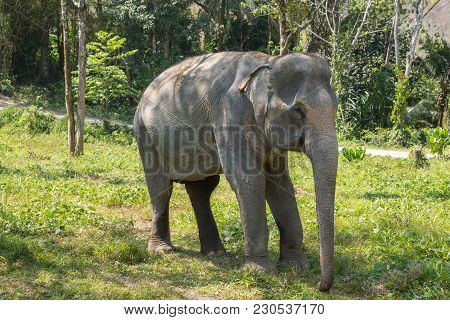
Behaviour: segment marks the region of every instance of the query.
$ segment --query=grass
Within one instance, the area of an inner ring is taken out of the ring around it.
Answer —
[[[183,186],[175,184],[170,208],[172,238],[179,251],[169,255],[147,253],[146,246],[149,234],[151,211],[141,165],[135,145],[126,139],[98,141],[99,134],[86,143],[86,154],[78,159],[68,156],[64,134],[53,130],[48,134],[26,134],[17,129],[17,124],[0,127],[0,299],[304,299],[449,299],[449,255],[450,161],[441,159],[431,159],[429,168],[415,169],[412,161],[366,156],[363,160],[349,162],[341,157],[339,168],[336,207],[336,282],[330,294],[320,293],[315,287],[319,279],[317,230],[312,169],[308,159],[300,154],[290,154],[291,176],[297,192],[297,200],[305,232],[304,249],[312,267],[306,273],[284,268],[275,274],[265,274],[241,269],[243,245],[238,206],[234,195],[224,178],[213,195],[212,206],[224,244],[229,253],[222,257],[204,257],[199,252],[199,244],[194,214]],[[279,235],[273,218],[268,210],[270,234],[269,250],[272,257],[277,259]]]

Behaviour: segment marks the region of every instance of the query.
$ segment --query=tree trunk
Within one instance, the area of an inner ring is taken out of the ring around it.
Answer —
[[[167,58],[169,57],[170,51],[170,43],[169,34],[166,33],[165,35],[164,44],[164,57]]]
[[[389,33],[388,44],[386,52],[385,61],[384,65],[386,68],[389,64],[390,53],[392,46],[392,40],[394,29],[394,19],[391,21],[393,21],[393,25]]]
[[[421,27],[422,27],[424,9],[426,4],[427,0],[420,0],[417,7],[415,17],[415,23],[411,40],[410,48],[406,57],[406,62],[405,75],[408,79],[410,73],[413,61],[414,61],[415,51]]]
[[[64,53],[62,32],[61,28],[62,26],[63,21],[61,16],[61,12],[59,12],[58,15],[58,22],[62,22],[62,23],[57,23],[56,26],[56,32],[58,59],[58,73],[61,72],[61,74],[64,74]]]
[[[440,93],[439,93],[437,101],[439,116],[438,122],[438,126],[443,127],[443,123],[445,110],[448,104],[448,81],[443,80],[445,81],[441,81],[440,87],[441,87]]]
[[[227,30],[226,32],[227,27],[226,26],[227,22],[226,21],[227,9],[228,5],[227,4],[227,0],[221,0],[220,15],[220,26],[222,30],[222,34],[219,41],[219,48],[218,46],[219,51],[224,51],[225,47],[225,41]]]
[[[39,76],[39,80],[41,83],[45,83],[48,81],[49,75],[49,31],[47,27],[45,26],[41,37],[40,52],[41,58],[40,63]]]
[[[339,2],[336,0],[327,0],[323,9],[327,11],[327,15],[320,13],[315,15],[311,19],[310,26],[313,36],[312,36],[307,48],[307,52],[319,52],[329,57],[332,53],[332,49],[330,43],[328,42],[333,31],[331,30],[335,28],[336,20],[339,14]]]
[[[395,55],[396,65],[399,70],[400,68],[399,45],[398,32],[398,28],[400,16],[400,0],[394,0],[394,8],[395,12],[393,30],[394,43],[395,51]]]
[[[79,36],[78,69],[78,91],[77,114],[77,123],[76,142],[75,155],[78,156],[84,153],[84,133],[85,111],[85,100],[86,78],[86,62],[87,58],[86,45],[86,9],[85,0],[80,0],[78,8],[78,32]]]
[[[280,50],[279,54],[280,56],[286,53],[287,53],[289,43],[288,43],[290,36],[289,38],[287,27],[286,6],[285,0],[279,0],[277,1],[276,1],[278,9],[279,27],[280,46]]]
[[[69,152],[73,155],[75,152],[75,124],[74,117],[73,100],[71,88],[72,86],[71,72],[70,53],[70,43],[68,38],[69,22],[68,14],[67,9],[67,0],[61,0],[61,14],[62,30],[64,65],[65,94],[65,103],[67,115],[68,123],[67,139],[68,139]]]

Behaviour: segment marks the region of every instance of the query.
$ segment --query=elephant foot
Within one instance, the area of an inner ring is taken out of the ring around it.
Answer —
[[[243,269],[255,270],[257,271],[268,272],[270,273],[275,271],[276,265],[275,263],[271,261],[269,257],[245,257],[245,262],[243,266]]]
[[[294,268],[299,270],[304,271],[308,270],[309,266],[309,264],[306,258],[305,257],[301,255],[301,256],[283,258],[279,260],[278,265],[284,267]]]
[[[221,256],[227,253],[226,252],[225,248],[221,245],[219,245],[214,247],[203,248],[201,249],[201,253],[207,256]]]
[[[177,250],[176,249],[168,240],[150,240],[148,246],[148,251],[156,253],[171,253]]]

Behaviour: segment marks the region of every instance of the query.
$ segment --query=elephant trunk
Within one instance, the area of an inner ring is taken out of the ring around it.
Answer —
[[[312,163],[314,175],[315,190],[316,198],[316,206],[319,234],[320,261],[321,275],[319,290],[326,292],[330,290],[333,284],[334,278],[334,211],[335,191],[337,170],[338,158],[338,145],[335,131],[333,128],[332,133],[328,133],[325,137],[312,137],[308,154]]]

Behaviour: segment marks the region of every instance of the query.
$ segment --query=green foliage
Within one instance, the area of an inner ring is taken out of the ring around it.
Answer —
[[[129,86],[125,71],[127,58],[137,53],[137,50],[122,52],[126,39],[104,31],[100,31],[96,33],[97,41],[88,43],[87,48],[89,53],[86,70],[86,99],[89,106],[101,108],[103,115],[112,110],[118,111],[129,103],[125,100],[129,97],[136,96],[137,94],[134,89]],[[74,77],[74,88],[77,90],[78,77]]]
[[[403,76],[400,70],[398,70],[398,80],[396,85],[395,94],[395,99],[391,115],[390,120],[393,125],[398,128],[403,128],[405,125],[406,112],[408,105],[408,99],[410,95],[409,78]]]
[[[54,126],[55,118],[53,114],[46,112],[44,112],[34,105],[25,109],[21,115],[21,116],[17,123],[21,130],[29,134],[50,133]]]
[[[10,96],[13,94],[14,88],[12,82],[12,80],[8,77],[6,73],[0,70],[0,94],[7,95],[5,96]]]
[[[353,148],[349,147],[350,148],[344,147],[341,149],[342,154],[347,161],[360,160],[364,159],[366,150],[364,147],[359,148],[357,147]]]
[[[39,202],[29,204],[26,208],[15,210],[7,210],[0,215],[0,225],[4,233],[11,233],[25,235],[32,235],[53,234],[57,235],[66,234],[81,226],[88,224],[93,224],[98,221],[93,210],[85,207],[80,204],[67,202],[56,202],[51,204]]]
[[[24,111],[24,109],[15,107],[7,107],[1,110],[0,111],[0,127],[2,127],[6,125],[18,122],[22,115]]]
[[[102,124],[95,123],[87,124],[85,128],[85,141],[88,142],[101,141],[113,143],[123,145],[131,145],[134,141],[134,137],[132,129],[128,128],[124,126],[114,125],[106,121]]]
[[[448,131],[446,128],[442,128],[438,127],[433,129],[428,130],[426,137],[427,141],[427,144],[433,154],[438,154],[436,155],[442,156],[446,147],[450,144],[450,139]]]

